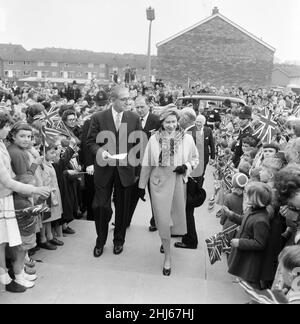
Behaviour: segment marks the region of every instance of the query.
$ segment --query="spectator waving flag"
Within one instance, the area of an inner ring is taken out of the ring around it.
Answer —
[[[277,123],[274,119],[274,115],[272,111],[265,107],[259,115],[258,128],[255,130],[254,135],[255,136],[263,143],[271,143],[272,139],[276,132]]]
[[[228,236],[229,235],[234,232],[237,231],[238,227],[237,225],[232,225],[232,226],[228,228],[222,232],[216,234],[205,240],[207,246],[210,262],[212,266],[215,262],[222,260],[221,259],[221,257],[222,253],[229,254],[230,254],[231,250],[231,244],[230,240]]]

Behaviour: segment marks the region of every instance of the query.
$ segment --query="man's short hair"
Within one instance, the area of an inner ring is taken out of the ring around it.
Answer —
[[[205,116],[204,116],[200,114],[199,114],[196,119],[196,121],[201,121],[203,124],[204,126],[206,124],[206,120]]]
[[[189,107],[186,107],[181,110],[180,115],[184,115],[188,117],[192,122],[196,121],[197,116],[196,113],[193,108]]]
[[[119,95],[120,92],[125,89],[128,91],[129,91],[127,87],[126,89],[126,87],[121,85],[118,85],[114,87],[111,92],[111,99],[114,100],[118,99]]]

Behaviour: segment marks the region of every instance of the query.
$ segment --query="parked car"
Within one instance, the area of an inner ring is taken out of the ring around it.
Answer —
[[[229,104],[233,108],[238,108],[242,106],[246,106],[246,102],[243,99],[236,97],[227,96],[211,94],[201,94],[197,95],[193,95],[178,98],[175,103],[179,109],[187,106],[192,105],[194,109],[197,113],[205,110],[212,104],[217,110],[218,108],[221,112],[225,112],[229,108]]]

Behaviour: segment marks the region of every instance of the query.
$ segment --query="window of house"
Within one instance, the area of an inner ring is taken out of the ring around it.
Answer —
[[[105,78],[105,73],[101,72],[99,74],[100,79],[101,78]]]
[[[30,71],[25,70],[24,72],[23,70],[23,75],[26,76],[30,76],[31,75]]]
[[[82,72],[78,72],[77,75],[79,78],[82,77]]]
[[[44,66],[46,64],[43,62],[38,62],[37,65],[40,66]]]
[[[7,78],[9,74],[9,71],[4,71],[4,74]]]
[[[52,77],[54,78],[58,77],[58,72],[54,71],[52,73]]]
[[[51,66],[53,67],[57,67],[58,65],[58,63],[56,62],[51,62]]]
[[[14,65],[14,62],[13,61],[9,61],[8,64],[10,65]]]
[[[31,62],[29,61],[24,61],[24,65],[31,65]]]
[[[89,63],[88,66],[90,68],[94,68],[94,64],[93,63]]]
[[[105,69],[106,65],[104,64],[99,64],[99,68],[101,69]]]
[[[13,75],[17,77],[21,76],[21,71],[19,70],[15,70],[14,72],[13,70]]]
[[[67,63],[65,63],[65,67],[69,67],[69,64]]]

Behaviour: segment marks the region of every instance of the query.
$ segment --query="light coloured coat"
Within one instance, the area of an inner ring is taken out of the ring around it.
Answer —
[[[199,162],[198,150],[191,135],[185,134],[183,139],[174,157],[174,165],[165,167],[159,166],[160,146],[155,134],[149,140],[145,151],[140,178],[139,187],[145,189],[150,179],[151,200],[156,224],[161,238],[169,240],[171,235],[183,235],[187,233],[185,208],[186,206],[186,184],[191,173],[197,166]],[[185,174],[179,175],[173,172],[177,166],[183,165],[184,163],[188,168]]]

